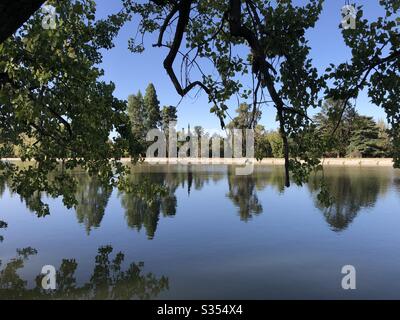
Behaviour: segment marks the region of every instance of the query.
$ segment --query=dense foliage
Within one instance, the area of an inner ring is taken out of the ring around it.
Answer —
[[[48,1],[56,7],[58,28],[54,29],[42,29],[42,21],[43,17],[39,11],[10,38],[0,45],[0,158],[10,154],[10,148],[17,145],[19,155],[23,161],[34,161],[29,165],[21,167],[0,161],[1,176],[12,177],[12,189],[24,197],[29,197],[36,192],[46,191],[53,196],[63,195],[65,204],[69,206],[75,204],[74,191],[76,184],[68,170],[80,166],[106,184],[116,184],[118,176],[124,170],[117,160],[127,151],[135,155],[135,142],[130,138],[129,120],[125,111],[126,103],[113,97],[114,84],[101,81],[103,72],[98,66],[102,60],[101,50],[113,48],[113,40],[126,19],[126,14],[122,13],[111,15],[105,20],[95,20],[95,2],[91,0],[78,0],[74,1]],[[49,208],[39,201],[37,205],[38,212],[45,215]],[[110,144],[109,138],[112,131],[117,133]],[[57,172],[51,180],[48,175],[51,171]],[[62,159],[62,168],[58,165]]]
[[[124,23],[132,18],[139,19],[139,43],[134,39],[128,44],[133,52],[143,52],[147,33],[156,33],[157,40],[153,47],[166,47],[168,52],[163,64],[178,94],[184,96],[196,88],[205,91],[212,106],[210,111],[219,117],[221,124],[225,128],[228,100],[235,98],[244,103],[233,125],[255,129],[258,140],[256,151],[258,158],[271,154],[285,157],[285,186],[290,186],[290,178],[299,183],[307,180],[312,170],[320,167],[320,158],[332,152],[340,156],[350,155],[373,156],[393,155],[396,167],[400,167],[400,111],[399,107],[400,85],[400,39],[397,20],[400,7],[400,0],[378,1],[386,13],[374,21],[365,19],[361,5],[357,12],[356,29],[342,30],[344,42],[351,50],[351,59],[338,65],[331,64],[321,75],[310,58],[310,47],[306,37],[307,30],[314,28],[323,8],[324,0],[311,0],[299,7],[290,0],[273,1],[257,0],[153,0],[145,1],[123,0],[123,10],[103,20],[95,20],[95,0],[49,1],[56,9],[57,29],[43,29],[41,12],[37,12],[11,37],[0,44],[0,157],[5,157],[17,151],[23,161],[33,160],[22,167],[0,161],[1,178],[12,179],[11,188],[25,198],[30,198],[32,206],[42,214],[48,213],[48,208],[40,201],[40,193],[45,190],[52,196],[62,195],[67,206],[76,205],[76,181],[70,173],[72,168],[81,167],[103,184],[127,187],[123,175],[126,168],[118,161],[124,154],[137,158],[143,151],[143,130],[163,126],[176,118],[176,110],[165,109],[161,112],[154,86],[149,86],[144,97],[129,97],[129,105],[113,96],[114,85],[101,80],[103,73],[99,66],[102,61],[101,50],[112,48],[114,38]],[[388,128],[376,127],[372,120],[355,114],[350,103],[362,90],[366,91],[372,103],[384,109],[387,115]],[[264,105],[275,108],[279,132],[267,132],[256,123]],[[320,119],[310,119],[308,111],[321,107]],[[249,89],[244,83],[253,83]]]
[[[309,55],[311,49],[306,38],[306,31],[315,27],[323,8],[324,0],[311,0],[302,6],[297,6],[290,0],[277,1],[247,0],[214,1],[206,0],[155,0],[142,3],[131,0],[124,0],[125,6],[132,15],[140,15],[139,31],[142,35],[139,42],[132,39],[130,44],[133,52],[142,52],[146,46],[143,40],[147,33],[159,33],[154,47],[165,47],[169,50],[164,62],[164,66],[178,93],[183,96],[195,88],[199,88],[206,92],[212,105],[211,111],[218,115],[224,127],[227,107],[226,101],[235,96],[242,100],[251,100],[253,118],[248,122],[249,127],[255,127],[257,110],[264,105],[275,107],[286,163],[286,186],[290,185],[289,170],[293,173],[295,181],[307,180],[310,172],[320,164],[319,160],[330,141],[321,140],[311,120],[307,115],[308,110],[319,107],[327,97],[337,101],[343,101],[338,119],[338,126],[350,100],[357,97],[360,91],[365,89],[373,103],[385,109],[390,127],[390,133],[395,142],[394,153],[396,166],[400,166],[399,131],[399,84],[400,42],[396,19],[400,8],[400,0],[378,1],[385,10],[385,15],[372,22],[364,18],[362,7],[358,7],[356,29],[342,30],[345,44],[352,49],[352,59],[337,66],[331,64],[323,74],[319,74]],[[174,62],[181,61],[181,68],[174,68]],[[249,90],[244,82],[254,84]],[[295,145],[290,146],[290,141],[294,141]]]

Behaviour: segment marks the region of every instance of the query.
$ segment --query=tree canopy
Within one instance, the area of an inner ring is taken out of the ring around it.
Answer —
[[[140,15],[142,19],[138,31],[143,35],[140,42],[131,41],[131,51],[140,53],[145,49],[144,36],[148,33],[159,33],[154,47],[165,47],[169,50],[164,62],[164,66],[177,92],[183,96],[195,88],[204,89],[213,105],[211,112],[217,113],[223,127],[227,109],[226,101],[234,95],[244,99],[252,98],[253,115],[263,105],[269,105],[275,108],[283,143],[286,166],[286,185],[290,185],[289,174],[290,169],[301,181],[305,171],[315,168],[322,153],[318,152],[326,143],[320,142],[310,151],[306,144],[313,133],[311,120],[307,115],[308,110],[321,106],[324,97],[343,101],[338,122],[340,122],[350,100],[357,97],[361,90],[366,89],[373,103],[385,109],[391,128],[391,136],[399,142],[399,65],[400,61],[399,38],[396,19],[400,6],[400,0],[378,1],[385,10],[385,16],[373,21],[364,18],[362,7],[358,7],[356,29],[343,29],[342,34],[346,45],[352,49],[352,60],[336,66],[332,64],[320,75],[310,57],[310,48],[305,35],[307,30],[315,27],[323,8],[324,0],[311,0],[303,6],[294,6],[293,1],[235,0],[224,1],[194,0],[156,0],[140,3],[130,0],[124,0],[125,6],[130,13]],[[253,81],[253,88],[249,90],[241,84],[247,75]],[[396,166],[400,165],[400,150],[397,146],[394,153]],[[302,145],[295,148],[289,147],[289,137]],[[238,48],[247,48],[247,54],[239,54]],[[179,69],[173,66],[178,59],[182,62]],[[248,127],[255,126],[254,116]],[[197,76],[196,80],[190,79]]]
[[[104,72],[98,66],[102,60],[100,50],[113,48],[113,39],[125,20],[126,15],[122,13],[115,14],[104,20],[95,20],[95,2],[90,0],[81,1],[48,1],[57,8],[57,20],[58,28],[54,30],[44,30],[41,25],[42,17],[38,12],[10,38],[0,45],[0,72],[2,79],[0,90],[0,157],[4,157],[10,145],[18,145],[21,150],[21,160],[36,162],[24,168],[5,162],[0,162],[1,175],[13,177],[12,189],[24,196],[30,196],[34,192],[46,191],[53,196],[63,195],[66,205],[70,206],[76,203],[73,195],[74,181],[68,170],[80,166],[92,173],[98,175],[100,180],[115,183],[115,178],[123,169],[116,160],[120,158],[126,148],[134,153],[134,145],[129,145],[130,140],[129,120],[125,112],[126,104],[113,96],[114,84],[105,82],[100,79]],[[48,178],[49,172],[59,168],[57,160],[62,160],[63,165],[53,180]],[[109,136],[112,131],[118,132],[112,143],[109,143]],[[43,213],[48,210],[44,206]]]
[[[21,10],[13,10],[27,1],[4,1],[2,15],[9,13],[2,24],[0,43],[0,158],[8,155],[11,145],[19,145],[23,160],[35,160],[34,164],[22,168],[0,161],[1,175],[13,178],[12,189],[27,197],[45,190],[54,195],[63,195],[66,205],[74,205],[74,181],[67,171],[79,165],[99,178],[103,183],[124,185],[119,179],[125,169],[118,160],[126,153],[136,158],[140,151],[140,143],[133,137],[126,102],[113,97],[114,85],[101,80],[103,72],[99,67],[102,61],[101,50],[112,48],[114,38],[124,23],[133,18],[140,18],[138,33],[141,40],[132,39],[128,45],[133,52],[142,52],[147,46],[145,41],[147,33],[156,33],[157,39],[153,47],[163,47],[168,49],[163,65],[178,94],[184,96],[196,89],[205,91],[212,105],[210,111],[220,117],[221,127],[225,127],[229,99],[236,98],[241,102],[249,101],[245,126],[256,129],[259,112],[266,106],[275,108],[285,165],[286,176],[285,185],[289,187],[291,174],[294,182],[306,181],[311,171],[319,167],[321,157],[332,145],[332,138],[345,120],[353,99],[357,98],[361,91],[366,91],[372,103],[385,110],[393,147],[392,152],[396,167],[400,167],[400,127],[399,123],[400,69],[400,39],[397,20],[400,7],[400,0],[378,1],[386,13],[374,20],[365,18],[362,6],[357,7],[356,29],[342,29],[343,40],[351,50],[351,59],[336,65],[332,64],[320,73],[310,57],[311,48],[305,33],[316,26],[324,5],[324,0],[312,0],[298,7],[293,1],[237,0],[216,1],[206,0],[153,0],[145,1],[123,0],[123,9],[102,20],[95,20],[95,0],[46,1],[56,8],[58,28],[51,30],[42,29],[40,12],[29,17],[44,1],[33,1]],[[321,135],[314,122],[308,115],[310,109],[320,108],[327,99],[340,102],[335,108],[336,124],[331,126],[332,133]],[[160,126],[159,104],[154,88],[149,87],[145,103],[151,116],[145,126],[149,128]],[[48,179],[49,172],[59,168],[53,179]],[[243,85],[245,81],[253,84],[250,89]],[[115,134],[110,142],[111,131]],[[58,168],[60,158],[63,166]]]

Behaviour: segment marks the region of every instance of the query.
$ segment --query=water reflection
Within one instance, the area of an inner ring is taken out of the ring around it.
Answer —
[[[82,174],[77,177],[78,181],[78,186],[76,194],[76,198],[78,203],[76,207],[76,213],[79,223],[84,224],[87,233],[89,234],[92,228],[99,228],[102,220],[110,197],[112,192],[111,188],[104,187],[96,178],[92,178],[84,174]]]
[[[238,176],[234,174],[234,170],[230,170],[230,173],[228,170],[228,181],[229,191],[227,196],[233,203],[238,209],[240,218],[243,221],[247,221],[252,218],[252,215],[258,215],[263,212],[263,208],[258,198],[257,193],[255,186],[255,179],[251,176]]]
[[[144,262],[131,263],[126,270],[122,271],[122,265],[125,258],[123,253],[119,252],[112,259],[111,254],[114,249],[110,246],[99,247],[95,261],[93,271],[88,282],[80,286],[77,282],[75,273],[78,267],[78,262],[74,259],[63,259],[61,265],[56,274],[57,290],[43,290],[41,286],[42,275],[36,276],[36,285],[32,288],[28,288],[28,282],[20,277],[19,272],[24,268],[30,257],[38,254],[37,250],[30,247],[22,249],[18,249],[16,257],[12,259],[4,265],[0,272],[0,299],[7,299],[11,300],[18,299],[91,299],[99,300],[108,299],[150,299],[155,298],[162,292],[169,289],[169,282],[168,278],[164,276],[157,278],[153,273],[143,274]]]
[[[264,210],[258,195],[258,192],[263,191],[268,186],[275,187],[281,194],[284,190],[284,182],[285,184],[284,176],[280,168],[275,168],[265,171],[260,170],[255,172],[251,175],[243,176],[239,176],[235,174],[235,167],[228,167],[228,191],[227,196],[238,209],[239,216],[242,221],[248,221],[255,215],[261,214]]]
[[[6,181],[5,177],[0,175],[0,198],[2,197],[6,188]]]
[[[400,177],[395,177],[393,181],[394,185],[394,186],[399,193],[400,193]]]
[[[179,207],[177,190],[184,189],[189,199],[193,192],[208,188],[213,188],[212,183],[226,184],[226,197],[220,201],[229,200],[237,209],[238,215],[242,221],[249,221],[252,217],[264,213],[267,209],[262,193],[268,188],[268,192],[284,193],[284,174],[281,167],[256,167],[254,174],[247,176],[236,176],[234,167],[221,166],[216,169],[211,166],[154,166],[142,165],[134,168],[133,172],[128,179],[128,183],[132,185],[142,185],[144,180],[154,186],[166,188],[166,193],[154,193],[150,187],[148,198],[133,192],[118,192],[118,197],[124,212],[126,222],[129,227],[140,232],[144,230],[148,239],[153,239],[156,234],[160,217],[172,217],[176,215]],[[400,193],[400,179],[393,169],[339,168],[330,167],[325,169],[325,179],[333,200],[332,205],[326,208],[316,199],[320,188],[321,175],[317,174],[312,176],[306,188],[310,193],[315,206],[320,210],[333,232],[347,229],[362,209],[374,207],[379,197],[386,193],[391,185]],[[99,181],[80,172],[77,176],[78,182],[76,214],[78,222],[84,225],[86,231],[88,235],[94,227],[99,229],[113,190],[103,187]],[[30,211],[35,211],[45,195],[38,193],[34,193],[29,197],[21,199]],[[8,185],[6,181],[0,179],[0,194],[3,194]],[[304,197],[303,193],[298,195]]]
[[[332,204],[327,208],[317,200],[317,194],[320,188],[321,174],[316,174],[311,177],[308,187],[314,197],[316,207],[320,209],[332,230],[336,232],[346,230],[362,209],[374,207],[379,197],[383,195],[387,192],[392,180],[391,173],[383,174],[380,170],[353,168],[327,168],[324,173],[325,180],[332,198]]]
[[[178,186],[178,181],[168,174],[151,174],[142,172],[138,172],[129,176],[129,180],[128,178],[130,184],[135,185],[146,179],[151,183],[154,184],[167,187],[167,194],[165,195],[146,198],[140,197],[133,192],[131,193],[120,193],[121,203],[125,211],[126,221],[129,227],[139,231],[143,228],[145,229],[148,239],[153,239],[157,228],[160,214],[162,212],[164,217],[169,216],[173,216],[176,214],[177,202],[176,196],[174,194]]]
[[[3,195],[6,188],[6,182],[4,177],[0,175],[0,199],[1,199]],[[5,229],[7,226],[7,224],[4,220],[3,222],[0,218],[0,230]],[[1,233],[0,236],[0,243],[4,241],[4,237]]]
[[[1,220],[0,221],[0,229],[6,229],[7,227],[7,223]],[[4,238],[1,234],[0,237],[0,242],[3,242]]]

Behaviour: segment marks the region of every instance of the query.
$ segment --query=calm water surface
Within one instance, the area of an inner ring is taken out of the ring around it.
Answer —
[[[43,198],[50,206],[51,215],[39,218],[31,209],[33,200],[21,200],[19,196],[10,193],[6,182],[0,183],[0,220],[8,222],[8,229],[0,229],[3,240],[0,244],[0,298],[32,298],[183,299],[236,299],[319,298],[323,299],[348,298],[400,298],[400,172],[390,168],[326,168],[325,176],[334,199],[331,207],[325,208],[317,200],[319,178],[314,176],[306,186],[283,189],[283,168],[259,166],[252,176],[234,176],[234,168],[225,166],[179,167],[154,167],[142,166],[130,179],[136,183],[146,179],[169,188],[169,194],[149,202],[130,194],[101,188],[95,180],[81,174],[77,196],[79,204],[75,211],[66,209],[60,199]],[[57,270],[57,290],[51,294],[40,290],[40,273],[43,265],[54,265]],[[357,289],[344,291],[341,287],[341,267],[349,264],[355,266],[357,273]]]

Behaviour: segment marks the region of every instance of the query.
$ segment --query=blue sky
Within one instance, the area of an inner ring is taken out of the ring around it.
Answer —
[[[133,54],[128,49],[128,39],[135,35],[139,17],[135,17],[132,21],[123,27],[115,41],[115,48],[109,51],[105,51],[102,67],[105,71],[105,80],[112,81],[116,84],[115,96],[125,100],[129,94],[135,93],[140,89],[143,93],[147,85],[151,82],[155,85],[161,105],[176,105],[181,101],[178,108],[178,128],[186,127],[189,122],[191,126],[200,125],[207,129],[219,128],[219,122],[216,116],[209,113],[210,106],[206,94],[201,93],[199,97],[194,98],[194,94],[182,100],[176,92],[163,67],[163,60],[168,50],[152,47],[156,35],[147,37],[145,41],[146,50],[141,54]],[[315,29],[309,30],[307,36],[312,49],[311,54],[315,66],[321,71],[331,63],[340,63],[350,58],[350,51],[344,44],[339,27],[341,19],[341,9],[346,0],[325,0],[323,11]],[[370,103],[368,97],[364,93],[357,99],[356,106],[360,113],[372,116],[376,119],[385,119],[385,114],[382,109]],[[120,0],[97,0],[98,17],[104,17],[108,14],[119,11],[122,5]],[[358,0],[355,4],[364,6],[364,16],[371,19],[383,13],[378,0]],[[273,129],[277,127],[275,120],[275,113],[273,107],[264,107],[261,122],[267,129]],[[234,103],[229,113],[233,116],[237,105]],[[294,1],[300,5],[309,2],[305,0]]]

